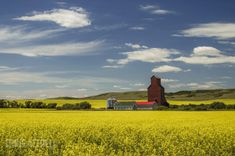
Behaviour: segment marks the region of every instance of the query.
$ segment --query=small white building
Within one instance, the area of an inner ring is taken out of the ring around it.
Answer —
[[[111,97],[107,99],[107,107],[106,105],[107,109],[113,109],[115,104],[117,103],[117,102],[116,98]]]

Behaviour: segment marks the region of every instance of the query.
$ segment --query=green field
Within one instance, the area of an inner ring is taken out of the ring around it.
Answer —
[[[161,111],[61,111],[22,109],[0,109],[0,155],[69,155],[73,156],[82,155],[165,155],[188,156],[225,155],[230,156],[234,154],[235,142],[235,111],[188,112],[173,111],[169,112]]]
[[[45,100],[30,100],[33,101],[42,101],[46,103],[57,103],[59,107],[60,106],[64,104],[69,103],[73,104],[78,103],[83,101],[87,101],[92,104],[92,108],[105,108],[106,106],[106,100],[96,100],[84,99],[80,100],[74,99],[47,99]],[[226,104],[235,104],[235,99],[216,99],[214,100],[210,100],[192,101],[186,101],[172,100],[168,100],[169,103],[173,105],[180,105],[185,104],[183,105],[192,104],[211,104],[211,103],[216,101],[223,102]],[[145,100],[119,100],[122,101],[147,101]],[[23,103],[27,100],[16,100],[19,102]]]

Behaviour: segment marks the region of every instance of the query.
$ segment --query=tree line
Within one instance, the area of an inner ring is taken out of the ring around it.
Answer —
[[[171,105],[168,107],[160,106],[155,109],[159,110],[177,110],[188,111],[186,110],[191,111],[199,111],[216,110],[235,110],[235,104],[227,105],[222,102],[214,102],[210,104],[202,104],[196,105],[196,104],[180,105]]]
[[[92,105],[90,103],[86,101],[74,104],[66,103],[60,106],[57,105],[57,103],[47,103],[40,101],[29,101],[31,100],[26,101],[23,103],[13,100],[14,101],[8,100],[0,100],[0,108],[23,108],[42,109],[48,109],[67,110],[83,110],[92,109]],[[158,110],[170,110],[195,111],[217,110],[235,110],[235,104],[231,105],[227,105],[222,102],[214,102],[210,104],[202,104],[198,105],[194,104],[182,105],[171,105],[168,107],[162,106],[157,105],[155,109]]]
[[[0,108],[25,108],[42,109],[49,109],[66,110],[74,110],[87,109],[91,109],[91,104],[87,102],[86,101],[74,104],[70,104],[68,103],[64,104],[61,106],[57,106],[57,103],[47,103],[40,101],[26,101],[23,103],[18,102],[14,100],[13,101],[7,100],[2,100],[4,99],[0,100]]]

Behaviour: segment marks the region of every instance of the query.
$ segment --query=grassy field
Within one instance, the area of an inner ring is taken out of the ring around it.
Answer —
[[[73,104],[78,103],[83,101],[87,101],[92,104],[92,108],[105,108],[106,106],[106,100],[89,100],[91,99],[76,100],[70,99],[72,100],[64,99],[55,99],[57,100],[51,99],[47,99],[45,100],[30,100],[33,101],[42,101],[46,103],[57,103],[59,107],[60,106],[66,103],[70,103]],[[184,101],[172,100],[168,100],[168,101],[170,104],[179,105],[185,104],[183,105],[192,104],[211,104],[213,102],[217,101],[224,102],[226,104],[235,104],[235,99],[214,99],[216,100],[211,100],[193,101]],[[26,101],[24,100],[19,100],[17,101],[23,103]],[[145,100],[131,100],[134,101],[147,101]],[[131,101],[129,100],[119,100],[122,101]]]
[[[56,111],[38,110],[16,109],[0,109],[0,155],[84,155],[177,155],[181,156],[188,155],[194,156],[214,155],[233,155],[235,144],[235,111],[187,112],[173,111],[169,112],[159,111],[71,111]]]

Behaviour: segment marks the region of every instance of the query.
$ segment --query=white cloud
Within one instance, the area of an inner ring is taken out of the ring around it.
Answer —
[[[53,22],[63,27],[68,28],[79,28],[91,25],[91,21],[89,18],[89,16],[85,9],[84,9],[80,7],[72,7],[68,9],[53,9],[48,11],[40,12],[35,12],[30,16],[24,16],[15,18],[16,20],[29,21],[46,21]]]
[[[77,91],[81,92],[85,92],[89,89],[83,88],[79,88],[81,89],[77,89]]]
[[[132,85],[136,86],[144,86],[146,84],[140,83],[136,83]]]
[[[169,10],[161,9],[159,6],[155,5],[140,5],[140,9],[144,11],[146,11],[152,14],[163,15],[169,14],[173,13],[173,12]]]
[[[221,88],[223,83],[222,82],[210,81],[209,82],[201,83],[191,83],[185,84],[192,89],[210,89]]]
[[[172,79],[162,79],[160,80],[164,83],[177,82],[180,80]]]
[[[206,89],[214,89],[223,88],[224,85],[223,82],[213,81],[207,81],[209,82],[205,82],[197,83],[199,82],[183,83],[179,83],[171,84],[170,87],[173,88],[180,88],[182,91],[182,88],[188,89],[192,89],[196,90],[197,89],[201,90]]]
[[[61,85],[57,85],[54,87],[62,89],[70,87],[70,85],[63,84]]]
[[[162,65],[164,66],[156,67],[151,71],[155,73],[159,73],[174,72],[178,72],[183,71],[181,68],[167,65]]]
[[[126,58],[118,59],[109,59],[105,60],[111,65],[106,65],[101,68],[120,68],[129,63],[135,61],[147,62],[151,63],[162,62],[167,62],[172,61],[171,55],[175,55],[180,53],[173,49],[155,48],[148,48],[144,46],[144,48],[140,45],[136,45],[128,44],[130,46],[135,46],[135,48],[137,48],[142,47],[143,49],[138,50],[134,51],[126,52],[122,53],[122,55],[126,55]]]
[[[102,68],[112,68],[110,69],[114,68],[112,69],[122,68],[124,66],[120,65],[104,65],[106,66],[102,66]]]
[[[120,86],[118,85],[113,85],[113,88],[120,88]]]
[[[123,87],[119,85],[113,85],[113,88],[120,90],[130,90],[132,88],[124,87]]]
[[[20,69],[18,68],[6,66],[0,66],[0,72],[7,71],[12,71]]]
[[[63,1],[59,2],[61,1],[55,3],[59,5],[59,6],[63,6],[67,4],[66,2],[61,2]]]
[[[232,77],[228,76],[225,76],[221,77],[221,79],[232,79]]]
[[[129,29],[133,30],[137,30],[142,31],[140,30],[145,30],[145,28],[144,27],[136,26],[134,27],[130,27]]]
[[[113,59],[112,59],[107,59],[106,61],[110,63],[113,63],[117,61]]]
[[[207,23],[203,24],[199,24],[194,26],[194,27],[181,31],[181,35],[187,37],[212,37],[218,39],[230,39],[235,38],[235,23]]]
[[[152,48],[147,48],[149,49],[138,50],[136,51],[126,52],[122,54],[127,56],[127,57],[123,59],[118,60],[117,64],[126,64],[133,61],[138,61],[154,63],[157,62],[168,62],[172,60],[170,57],[174,54],[178,54],[178,52],[176,50],[172,49],[153,48]]]
[[[231,63],[235,63],[235,56],[229,56],[225,55],[219,50],[213,47],[200,46],[202,47],[198,47],[194,48],[193,53],[188,57],[181,56],[181,57],[175,59],[175,61],[179,61],[184,62],[190,64],[205,64],[203,65],[214,64]]]
[[[147,89],[145,88],[142,88],[138,89],[138,91],[147,91]]]
[[[0,50],[1,53],[16,54],[17,54],[30,57],[41,56],[53,56],[72,55],[80,55],[87,54],[91,52],[93,52],[102,47],[103,43],[103,41],[93,41],[89,42],[71,43],[69,43],[51,44],[47,45],[40,45],[26,46],[22,46],[10,48],[11,47],[5,48],[1,47]]]
[[[177,61],[186,63],[191,64],[205,64],[203,65],[212,64],[231,63],[235,63],[235,56],[224,55],[223,52],[213,47],[205,46],[199,46],[194,48],[192,53],[189,57],[184,56],[176,57],[174,55],[180,54],[177,50],[173,49],[159,48],[148,48],[136,50],[128,52],[121,53],[122,55],[126,55],[126,57],[125,58],[117,59],[108,59],[107,62],[112,65],[103,66],[103,68],[120,68],[127,64],[131,62],[137,61],[153,63],[162,62],[168,62]],[[183,70],[177,67],[164,66],[160,68],[155,68],[151,71],[154,72],[178,72],[180,71],[187,72],[191,71],[191,69],[187,69]],[[142,45],[128,44],[126,45],[131,46],[134,48],[140,48],[141,46]]]
[[[218,41],[218,43],[223,44],[230,45],[234,47],[235,47],[235,42],[231,41]]]
[[[132,48],[133,49],[147,49],[148,47],[144,45],[137,44],[129,43],[125,43],[125,45]]]
[[[126,87],[122,87],[119,89],[124,90],[131,90],[131,88]]]
[[[221,56],[221,51],[213,47],[204,46],[200,46],[193,49],[193,55],[196,56]]]

